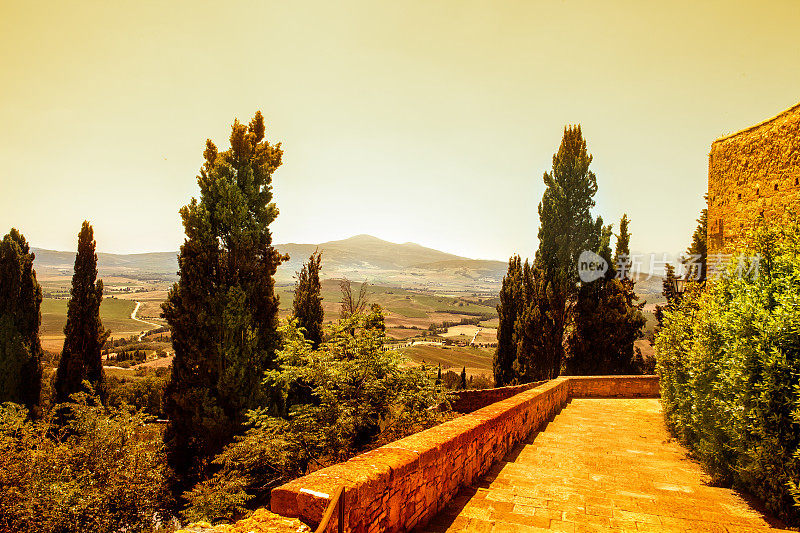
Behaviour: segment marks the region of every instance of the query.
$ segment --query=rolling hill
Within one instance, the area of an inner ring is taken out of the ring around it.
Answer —
[[[327,278],[347,277],[356,281],[367,280],[373,283],[393,284],[405,287],[428,288],[457,291],[499,289],[499,284],[506,267],[505,262],[469,259],[409,242],[398,244],[367,235],[358,235],[351,238],[317,244],[288,243],[275,245],[279,252],[290,255],[290,259],[279,267],[275,280],[279,283],[290,283],[304,261],[317,249],[323,253],[323,276]],[[102,278],[115,277],[168,282],[175,280],[178,268],[176,252],[155,252],[135,254],[120,254],[98,253],[98,274]],[[71,276],[75,253],[34,248],[36,256],[35,265],[38,273],[53,276]]]

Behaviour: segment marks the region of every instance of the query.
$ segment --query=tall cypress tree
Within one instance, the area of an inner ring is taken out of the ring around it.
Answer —
[[[169,421],[164,436],[168,459],[176,474],[175,491],[181,491],[206,474],[209,460],[242,431],[247,411],[267,404],[261,384],[264,371],[273,365],[279,339],[277,331],[278,299],[274,291],[274,274],[283,257],[274,249],[269,227],[279,213],[272,199],[272,175],[282,162],[282,148],[265,140],[265,126],[263,117],[259,111],[248,125],[234,121],[230,138],[230,148],[221,153],[209,139],[203,154],[205,161],[197,178],[201,200],[194,199],[180,211],[186,234],[179,256],[179,282],[173,286],[163,307],[164,316],[170,325],[175,356],[165,396],[165,408]]]
[[[515,350],[515,358],[513,362],[513,370],[516,382],[525,383],[557,377],[560,370],[560,362],[563,349],[563,331],[556,319],[557,300],[554,294],[553,283],[547,280],[542,270],[529,264],[527,259],[522,268],[522,298],[524,302],[514,325]]]
[[[621,263],[630,264],[630,243],[629,220],[626,213],[624,214],[620,221],[620,227],[615,248],[614,260],[612,266],[615,267]],[[625,275],[619,277],[628,277],[627,267],[626,270]]]
[[[635,283],[629,278],[617,278],[613,269],[608,269],[605,277],[580,285],[573,314],[573,323],[568,340],[569,352],[566,364],[567,371],[571,374],[627,374],[635,371],[635,360],[634,341],[641,336],[645,321],[640,309],[645,303],[636,303],[638,299],[633,289]],[[602,226],[602,219],[598,217],[599,239],[597,253],[611,265],[629,256],[628,216],[623,216],[615,250],[614,263],[612,263],[610,241],[612,233],[611,226]]]
[[[508,270],[502,281],[502,285],[499,297],[501,301],[497,307],[499,322],[497,330],[497,346],[493,360],[493,370],[495,382],[495,386],[499,387],[513,383],[515,378],[513,365],[516,354],[516,339],[514,330],[518,315],[522,312],[525,303],[523,291],[523,275],[521,259],[517,254],[509,259]]]
[[[704,282],[707,278],[707,235],[708,213],[707,209],[703,209],[700,216],[697,220],[698,225],[694,231],[692,237],[692,242],[687,251],[687,257],[681,259],[681,262],[687,266],[686,271],[686,279],[693,281]]]
[[[69,396],[84,389],[83,382],[87,381],[95,391],[103,397],[102,383],[104,378],[101,356],[102,347],[108,337],[109,332],[105,331],[102,325],[99,312],[103,293],[103,281],[97,279],[97,266],[96,243],[93,236],[93,227],[85,220],[78,236],[78,248],[74,266],[70,299],[67,309],[67,321],[64,329],[65,339],[54,385],[56,403],[69,401]]]
[[[297,281],[295,286],[293,308],[293,315],[298,321],[299,325],[305,329],[305,337],[311,342],[314,349],[318,347],[322,340],[322,327],[324,316],[324,311],[322,306],[321,285],[319,276],[321,267],[321,252],[315,251],[309,258],[308,262],[303,264],[301,271],[297,273]]]
[[[588,151],[579,125],[566,127],[558,152],[553,156],[551,172],[544,172],[545,191],[538,208],[540,221],[539,242],[535,264],[552,290],[551,310],[556,330],[554,334],[559,338],[563,338],[568,319],[570,302],[575,298],[577,279],[577,258],[582,251],[594,249],[592,243],[597,233],[596,222],[589,211],[595,206],[594,196],[597,191],[596,176],[589,169],[592,159]],[[554,376],[559,374],[563,350],[552,360]]]
[[[0,243],[0,402],[13,402],[25,405],[33,416],[39,415],[42,368],[42,351],[38,334],[41,320],[40,307],[42,300],[42,292],[33,267],[34,257],[25,238],[13,227]]]

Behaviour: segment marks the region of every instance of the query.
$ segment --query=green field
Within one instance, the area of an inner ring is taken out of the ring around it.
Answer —
[[[492,365],[493,349],[453,346],[446,348],[428,345],[417,345],[398,350],[412,360],[418,362],[424,362],[430,365],[442,365],[443,370],[451,368],[460,370],[463,366],[478,371],[484,371],[488,374],[492,374]]]
[[[152,329],[150,326],[131,319],[130,316],[136,305],[134,301],[108,298],[104,298],[101,305],[100,314],[104,328],[111,331],[113,336],[117,333],[132,333]],[[43,336],[61,335],[66,322],[67,299],[59,299],[44,298],[41,305],[42,321],[39,334]]]
[[[367,299],[369,303],[377,303],[387,311],[406,318],[427,318],[430,313],[443,313],[473,315],[482,314],[496,316],[496,308],[491,305],[483,305],[460,298],[427,294],[400,288],[375,285],[369,285]],[[325,280],[322,284],[323,305],[325,310],[325,320],[330,321],[338,318],[338,312],[341,295],[339,284],[337,280]],[[280,306],[283,313],[288,313],[292,306],[294,286],[289,285],[276,287],[276,291],[280,298]],[[353,292],[357,294],[361,284],[353,282],[352,286]]]

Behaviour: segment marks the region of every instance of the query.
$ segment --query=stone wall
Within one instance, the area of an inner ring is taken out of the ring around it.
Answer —
[[[271,496],[272,511],[287,517],[298,517],[305,523],[317,526],[331,496],[340,485],[346,486],[347,531],[360,532],[406,531],[426,523],[453,498],[460,488],[478,479],[532,432],[542,428],[566,403],[570,397],[640,397],[658,395],[657,376],[618,376],[614,377],[561,377],[486,406],[471,413],[287,483],[273,490]]]
[[[451,407],[453,411],[460,413],[470,413],[493,403],[510,397],[545,383],[547,381],[541,381],[532,383],[520,385],[485,389],[471,390],[464,390],[453,393],[451,401]]]
[[[660,397],[660,392],[658,376],[578,376],[570,377],[570,398],[655,398]]]
[[[778,224],[787,216],[800,210],[800,103],[775,117],[730,136],[719,139],[712,144],[709,157],[708,198],[708,246],[710,255],[732,253],[746,243],[746,235],[760,215],[770,222]]]

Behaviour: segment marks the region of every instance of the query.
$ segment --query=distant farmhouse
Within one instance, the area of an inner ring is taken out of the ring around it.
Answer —
[[[731,253],[737,249],[757,219],[762,216],[769,222],[778,224],[788,216],[796,216],[800,209],[800,103],[770,119],[729,136],[718,139],[712,145],[709,158],[708,199],[708,255]]]

